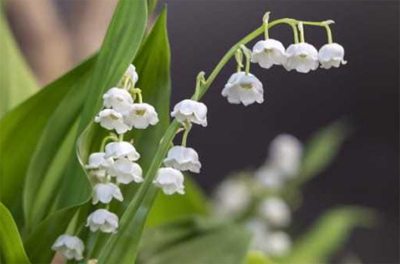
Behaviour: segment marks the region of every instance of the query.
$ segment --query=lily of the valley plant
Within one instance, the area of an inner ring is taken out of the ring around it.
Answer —
[[[251,72],[252,63],[267,70],[273,67],[280,67],[284,70],[302,73],[323,69],[337,68],[345,63],[343,46],[334,42],[331,30],[332,20],[318,21],[306,21],[289,18],[270,20],[269,11],[263,18],[259,27],[232,46],[209,74],[201,72],[197,75],[193,96],[181,100],[170,111],[169,115],[173,120],[169,125],[165,108],[160,107],[169,97],[158,98],[158,94],[166,92],[153,87],[168,87],[169,58],[164,11],[149,34],[141,41],[146,27],[147,1],[120,0],[111,25],[98,55],[80,66],[70,74],[77,84],[62,78],[45,89],[30,101],[47,96],[46,92],[67,87],[78,87],[61,93],[70,101],[61,101],[70,111],[54,110],[54,118],[49,117],[49,129],[55,129],[54,123],[61,122],[60,133],[65,133],[65,141],[51,138],[51,133],[44,135],[37,145],[38,150],[32,152],[32,164],[17,168],[19,164],[8,170],[24,168],[29,171],[27,182],[34,178],[37,172],[46,169],[49,176],[42,184],[52,192],[43,191],[39,179],[29,187],[36,195],[24,194],[23,206],[11,208],[11,202],[2,198],[5,205],[25,216],[23,221],[16,221],[21,232],[28,257],[22,247],[21,259],[30,258],[32,262],[46,262],[55,253],[72,262],[105,263],[131,263],[140,262],[139,248],[141,244],[148,250],[142,233],[151,210],[156,214],[157,195],[164,195],[164,208],[173,208],[170,215],[178,208],[167,204],[191,195],[194,191],[187,181],[188,173],[201,173],[201,155],[190,145],[189,136],[191,130],[198,127],[207,128],[207,105],[200,101],[211,86],[225,65],[233,59],[237,65],[236,71],[228,79],[224,87],[212,87],[221,90],[221,94],[229,103],[247,106],[264,103],[264,90],[262,82]],[[263,184],[276,187],[282,184],[282,178],[297,174],[302,147],[290,137],[284,136],[279,140],[286,142],[287,150],[280,142],[270,158],[272,166],[264,168],[262,174],[270,176],[259,179]],[[277,197],[265,199],[259,206],[259,213],[273,225],[287,225],[290,221],[289,208]],[[261,248],[268,254],[282,255],[290,243],[284,233],[276,233],[267,239],[278,241],[269,245],[268,240]],[[318,50],[305,39],[305,32],[316,27],[326,29],[327,43]],[[280,41],[271,37],[268,30],[279,26],[289,26],[293,33],[293,43],[286,48]],[[245,196],[224,205],[219,211],[241,209],[248,204]],[[38,159],[42,153],[53,153],[56,161],[60,160],[55,147],[58,143],[62,153],[68,153],[68,159],[51,163],[52,155],[48,154],[46,159]],[[82,87],[87,87],[89,96],[80,96],[79,107],[71,107]],[[90,198],[85,196],[86,190],[80,173],[83,169],[90,183]],[[228,196],[240,197],[241,189],[228,188]],[[75,115],[63,123],[57,117],[74,111]],[[257,221],[248,221],[248,227],[252,230],[259,230]],[[207,263],[232,263],[212,255],[210,250],[211,257],[216,261]],[[167,257],[162,261],[155,258],[149,263],[174,263]],[[247,232],[240,240],[247,252]],[[78,144],[77,159],[74,151],[64,151]],[[44,205],[31,208],[28,204],[35,204],[36,199]],[[74,186],[72,193],[60,191],[69,186]],[[54,175],[64,175],[58,184]],[[161,65],[157,71],[148,65]],[[231,250],[236,254],[246,254],[246,252]],[[81,166],[75,171],[78,159]],[[225,235],[235,235],[236,230]],[[237,263],[242,263],[242,259],[236,258]],[[15,116],[23,110],[17,109]],[[247,47],[254,42],[252,49]]]

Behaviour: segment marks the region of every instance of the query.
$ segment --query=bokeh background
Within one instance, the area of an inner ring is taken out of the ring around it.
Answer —
[[[260,25],[263,14],[268,10],[272,12],[272,18],[291,17],[308,20],[334,19],[337,23],[333,26],[334,40],[345,46],[348,63],[345,67],[328,71],[320,70],[307,74],[288,72],[279,67],[266,71],[254,65],[252,70],[264,83],[266,103],[249,107],[230,105],[221,97],[220,92],[235,66],[233,62],[225,68],[204,99],[209,108],[209,127],[193,129],[189,143],[199,151],[203,165],[203,171],[196,179],[208,193],[228,174],[238,170],[255,168],[264,162],[269,142],[279,133],[291,133],[304,142],[318,129],[338,119],[345,119],[351,128],[351,133],[333,164],[324,172],[306,185],[304,191],[304,205],[294,216],[295,232],[300,232],[316,219],[323,211],[335,205],[354,204],[375,208],[381,217],[375,228],[368,230],[357,230],[338,255],[357,255],[365,263],[399,263],[399,113],[398,108],[399,90],[399,1],[316,0],[312,1],[188,0],[167,0],[169,12],[169,27],[172,55],[173,103],[192,94],[196,75],[200,71],[210,72],[223,54],[239,39]],[[7,7],[7,16],[18,42],[38,81],[42,84],[50,82],[96,50],[100,45],[115,4],[116,0],[10,0]],[[325,43],[325,33],[323,29],[306,27],[306,41],[318,47]],[[271,37],[279,39],[286,45],[291,44],[292,36],[289,28],[281,27],[270,31]]]

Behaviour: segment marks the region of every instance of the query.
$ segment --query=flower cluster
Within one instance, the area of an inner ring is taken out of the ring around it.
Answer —
[[[318,50],[312,45],[304,41],[304,31],[302,22],[297,22],[301,37],[300,41],[290,45],[285,49],[284,45],[278,40],[269,38],[268,31],[268,12],[265,21],[265,39],[257,42],[251,51],[243,46],[239,48],[237,52],[243,54],[236,57],[238,66],[237,71],[228,80],[222,92],[222,96],[226,97],[229,103],[236,104],[242,104],[247,106],[256,102],[260,104],[264,102],[264,96],[263,85],[257,77],[250,73],[250,62],[256,63],[263,68],[268,69],[275,65],[281,65],[288,71],[295,70],[301,73],[306,73],[316,70],[319,66],[324,69],[337,68],[342,64],[348,63],[344,59],[344,49],[340,44],[332,42],[332,38],[329,26],[334,21],[327,21],[319,23],[326,28],[328,33],[328,43],[324,45]],[[243,65],[242,63],[244,53],[246,60],[246,68],[244,72],[242,69]]]
[[[200,173],[201,165],[197,152],[192,148],[186,146],[187,137],[193,123],[198,125],[207,126],[207,108],[205,104],[190,99],[186,99],[176,104],[170,115],[182,124],[184,133],[182,138],[182,142],[180,146],[174,146],[169,149],[167,156],[164,160],[163,163],[165,167],[160,168],[157,173],[155,180],[153,182],[156,186],[162,189],[165,194],[170,195],[175,193],[184,194],[184,177],[181,171],[189,171],[195,173]]]
[[[141,90],[135,87],[138,77],[134,66],[130,65],[120,82],[119,87],[114,87],[108,90],[103,96],[103,109],[95,116],[95,122],[99,123],[101,127],[110,130],[110,134],[104,138],[100,151],[91,153],[85,166],[91,181],[93,183],[92,200],[93,205],[103,204],[107,208],[98,208],[87,217],[86,226],[93,232],[100,231],[104,233],[114,233],[118,230],[119,220],[118,216],[108,210],[108,205],[112,200],[123,201],[123,195],[119,186],[121,184],[139,183],[143,181],[142,172],[142,167],[136,162],[140,159],[140,155],[132,143],[123,140],[124,134],[134,128],[139,129],[144,129],[150,126],[158,123],[158,115],[153,106],[142,102],[142,97]],[[60,236],[54,244],[52,248],[61,253],[68,259],[81,260],[84,248],[83,242],[77,237],[64,234]]]
[[[249,177],[249,173],[242,173],[235,177],[230,177],[226,180],[222,182],[216,191],[214,200],[215,212],[218,216],[226,218],[235,218],[245,221],[246,226],[253,235],[252,248],[256,250],[260,250],[271,256],[276,257],[287,254],[291,246],[291,241],[289,235],[281,230],[289,225],[291,221],[291,211],[289,206],[280,195],[287,182],[293,179],[298,175],[303,151],[302,145],[294,136],[283,134],[276,137],[270,144],[268,158],[264,164]]]

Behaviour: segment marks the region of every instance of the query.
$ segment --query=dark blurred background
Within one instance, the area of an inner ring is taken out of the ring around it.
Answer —
[[[346,118],[352,129],[352,133],[346,141],[337,158],[327,170],[307,184],[304,190],[304,206],[296,212],[294,224],[300,230],[307,227],[325,210],[335,205],[354,204],[376,208],[381,215],[376,227],[370,230],[357,230],[338,255],[356,254],[365,263],[399,263],[398,251],[399,247],[399,132],[398,95],[399,81],[399,1],[253,1],[167,0],[169,12],[169,27],[172,55],[173,103],[192,95],[195,77],[199,71],[210,72],[225,52],[242,37],[260,25],[262,17],[267,10],[272,11],[271,18],[292,17],[307,20],[335,19],[336,23],[333,27],[334,40],[345,47],[348,64],[340,69],[320,70],[309,74],[289,73],[279,66],[266,71],[254,65],[251,70],[264,82],[265,104],[246,107],[228,104],[220,93],[227,79],[234,70],[233,62],[224,69],[204,99],[209,108],[209,127],[193,129],[189,143],[200,152],[203,167],[202,173],[195,178],[209,192],[228,174],[235,171],[260,166],[266,157],[268,144],[278,133],[291,133],[304,142],[317,130],[341,118]],[[17,16],[21,10],[28,8],[32,0],[12,0],[8,12],[9,19],[24,52],[41,83],[48,82],[96,49],[100,43],[115,4],[115,0],[101,0],[37,1],[47,6],[33,18]],[[325,43],[326,37],[323,29],[306,27],[306,41],[319,47]],[[285,26],[271,30],[270,37],[280,39],[286,46],[292,42],[291,30]],[[57,57],[58,66],[46,67],[46,53],[50,59]],[[43,15],[46,10],[58,14],[59,18]],[[31,21],[39,21],[43,29],[35,29]],[[59,26],[57,30],[49,28],[55,24]],[[70,41],[70,46],[65,48],[65,41]],[[55,53],[48,55],[55,46]]]

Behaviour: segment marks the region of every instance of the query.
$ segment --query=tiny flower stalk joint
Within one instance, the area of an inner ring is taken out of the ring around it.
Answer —
[[[256,103],[260,104],[264,102],[264,88],[262,82],[250,71],[252,62],[267,70],[275,66],[283,66],[287,71],[295,70],[301,73],[307,73],[315,70],[319,67],[327,69],[345,64],[343,47],[333,41],[330,25],[332,21],[313,22],[284,18],[269,22],[270,13],[266,13],[262,26],[243,38],[228,51],[207,78],[204,72],[199,73],[196,80],[196,87],[192,98],[182,100],[175,105],[171,113],[173,120],[161,141],[150,168],[144,177],[140,163],[140,155],[133,144],[133,138],[123,140],[127,133],[134,129],[145,129],[158,124],[159,118],[156,109],[151,105],[145,102],[140,88],[136,87],[139,77],[134,66],[130,65],[117,85],[109,89],[103,96],[103,107],[94,118],[94,122],[109,131],[109,135],[104,138],[99,151],[90,154],[85,168],[93,185],[92,202],[97,208],[87,217],[86,226],[92,232],[113,233],[118,232],[119,216],[110,211],[110,203],[123,201],[124,195],[119,185],[143,183],[139,189],[138,195],[143,198],[152,186],[158,188],[166,195],[185,194],[185,189],[183,172],[199,173],[201,169],[199,156],[195,149],[187,146],[189,134],[194,125],[207,126],[207,106],[200,101],[222,69],[232,58],[236,59],[237,71],[231,75],[221,92],[230,104],[242,104],[246,106]],[[264,186],[270,188],[278,188],[283,184],[282,179],[294,175],[298,168],[298,159],[301,154],[301,147],[289,138],[282,138],[271,156],[271,164],[260,169],[256,174],[256,179]],[[68,259],[83,260],[84,244],[77,236],[64,234],[57,239],[52,248],[62,254]],[[280,201],[271,199],[261,203],[258,213],[273,225],[290,221],[288,210]],[[222,199],[233,190],[239,194],[240,202],[234,197],[225,201],[222,211],[231,207],[238,211],[251,202],[251,196],[241,187],[232,182],[221,194]],[[328,41],[318,52],[314,46],[305,42],[304,26],[318,26],[326,29]],[[269,29],[278,25],[288,25],[292,28],[294,43],[285,48],[279,40],[270,38]],[[291,242],[284,232],[268,233],[271,240],[275,239],[274,248],[267,249],[279,255],[289,248]],[[264,39],[256,42],[251,51],[245,46],[264,33]],[[173,145],[174,137],[183,131],[181,145]],[[286,157],[284,162],[278,162],[274,155]],[[257,227],[257,223],[250,223],[251,228]],[[266,236],[260,236],[261,241]]]

